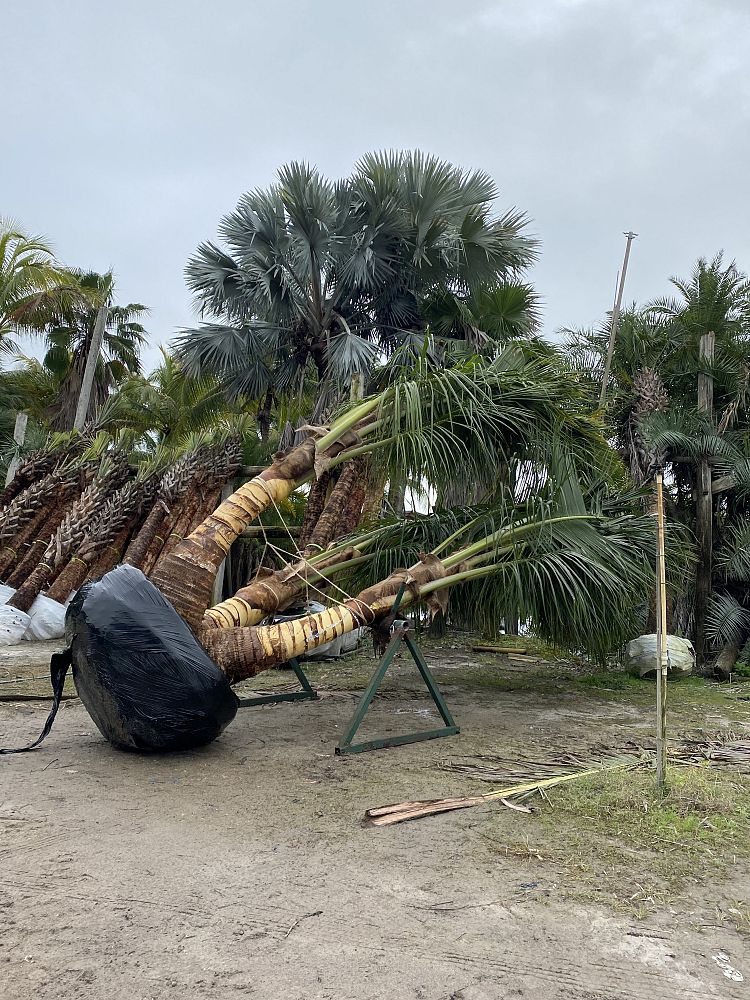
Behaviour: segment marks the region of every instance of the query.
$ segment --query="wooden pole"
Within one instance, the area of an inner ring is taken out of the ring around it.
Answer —
[[[108,308],[106,304],[102,304],[98,310],[93,333],[86,360],[74,421],[73,430],[82,431],[86,421],[95,374],[105,330]]]
[[[616,338],[628,264],[632,241],[638,234],[631,231],[624,233],[627,239],[623,264],[616,297],[613,307],[608,348],[599,401],[599,408],[603,409],[605,402]]]
[[[19,411],[16,415],[14,429],[13,438],[17,447],[9,464],[6,476],[5,486],[8,486],[14,478],[20,462],[20,449],[24,442],[28,418],[28,414],[23,411]]]
[[[668,661],[666,584],[665,573],[665,540],[663,486],[663,474],[660,470],[656,475],[657,550],[657,672],[656,677],[657,705],[656,766],[657,788],[664,789],[666,780],[666,708]]]

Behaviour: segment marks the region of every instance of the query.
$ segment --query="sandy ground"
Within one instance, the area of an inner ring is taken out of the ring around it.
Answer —
[[[740,871],[733,885],[713,887],[700,898],[636,919],[599,906],[575,903],[557,891],[553,872],[500,852],[484,837],[487,822],[502,823],[509,842],[522,839],[527,816],[494,805],[384,829],[362,827],[366,808],[403,799],[466,793],[474,786],[435,765],[449,756],[545,732],[553,741],[578,730],[592,709],[557,694],[479,690],[453,680],[454,663],[431,658],[463,734],[458,737],[348,757],[335,757],[332,750],[355,703],[355,691],[328,691],[319,702],[244,709],[219,741],[199,751],[160,758],[118,753],[102,740],[79,701],[66,701],[48,740],[34,753],[0,758],[0,996],[7,999],[134,1000],[252,996],[269,1000],[331,1000],[539,998],[685,1000],[701,997],[746,997],[750,980],[750,947],[732,928],[713,917],[715,902],[748,890],[747,871]],[[430,705],[403,663],[386,696],[376,702],[369,720],[369,735],[431,725]],[[0,704],[0,745],[17,745],[38,734],[48,707],[42,702]],[[647,724],[627,707],[597,702],[598,723],[611,728]],[[34,648],[1,666],[42,673],[49,650]],[[714,957],[722,951],[745,977],[742,983],[726,978]],[[314,670],[323,686],[336,668],[328,664]]]

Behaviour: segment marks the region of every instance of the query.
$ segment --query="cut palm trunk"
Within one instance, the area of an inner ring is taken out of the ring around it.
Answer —
[[[120,461],[108,461],[105,471],[88,486],[71,510],[65,517],[47,546],[41,560],[30,575],[20,586],[7,605],[27,613],[38,595],[46,588],[56,571],[60,570],[75,554],[87,530],[90,521],[94,519],[113,490],[118,488],[124,478],[124,471]]]
[[[153,497],[156,485],[154,477],[129,482],[105,501],[100,513],[87,524],[73,556],[49,589],[47,597],[64,604],[72,593],[78,590],[101,555],[108,546],[113,544],[121,532],[130,532],[145,501]]]

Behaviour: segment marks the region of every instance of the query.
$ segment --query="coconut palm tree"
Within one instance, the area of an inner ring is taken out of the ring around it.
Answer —
[[[304,163],[291,163],[281,168],[275,186],[245,194],[234,211],[222,219],[219,231],[226,248],[204,242],[187,266],[188,281],[202,315],[212,321],[201,327],[183,331],[177,345],[191,372],[214,371],[235,393],[258,399],[271,386],[285,392],[296,387],[309,364],[321,381],[341,380],[346,384],[354,371],[367,371],[376,359],[407,343],[422,344],[426,331],[422,299],[444,288],[464,297],[477,287],[515,276],[535,258],[535,243],[525,232],[526,218],[514,208],[498,216],[493,206],[498,190],[484,172],[467,172],[420,152],[368,154],[349,178],[335,184]]]
[[[50,246],[43,238],[30,236],[9,220],[0,219],[0,353],[13,353],[17,348],[13,335],[30,331],[38,332],[46,328],[49,323],[86,297],[80,288],[74,275],[57,264]]]
[[[70,429],[73,425],[77,403],[99,306],[107,305],[107,316],[101,352],[97,365],[87,419],[93,420],[115,385],[128,376],[140,373],[139,351],[145,340],[146,330],[140,322],[148,312],[147,306],[136,303],[121,306],[114,304],[115,286],[113,273],[109,272],[101,275],[93,272],[75,271],[78,286],[85,297],[83,302],[66,309],[60,322],[50,325],[45,331],[47,350],[41,365],[58,385],[48,412],[51,425],[56,430]]]

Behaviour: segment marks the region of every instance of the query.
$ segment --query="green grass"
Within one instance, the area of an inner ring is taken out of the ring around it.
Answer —
[[[489,823],[489,838],[497,840],[499,853],[520,855],[554,869],[560,890],[570,898],[604,903],[638,916],[668,906],[692,886],[718,883],[728,878],[738,861],[750,855],[750,776],[702,766],[670,767],[668,788],[663,796],[656,788],[653,771],[611,771],[574,781],[553,789],[527,826],[527,839],[516,852],[503,831],[508,819],[497,813]],[[741,932],[750,930],[748,904],[737,902],[728,917]]]

